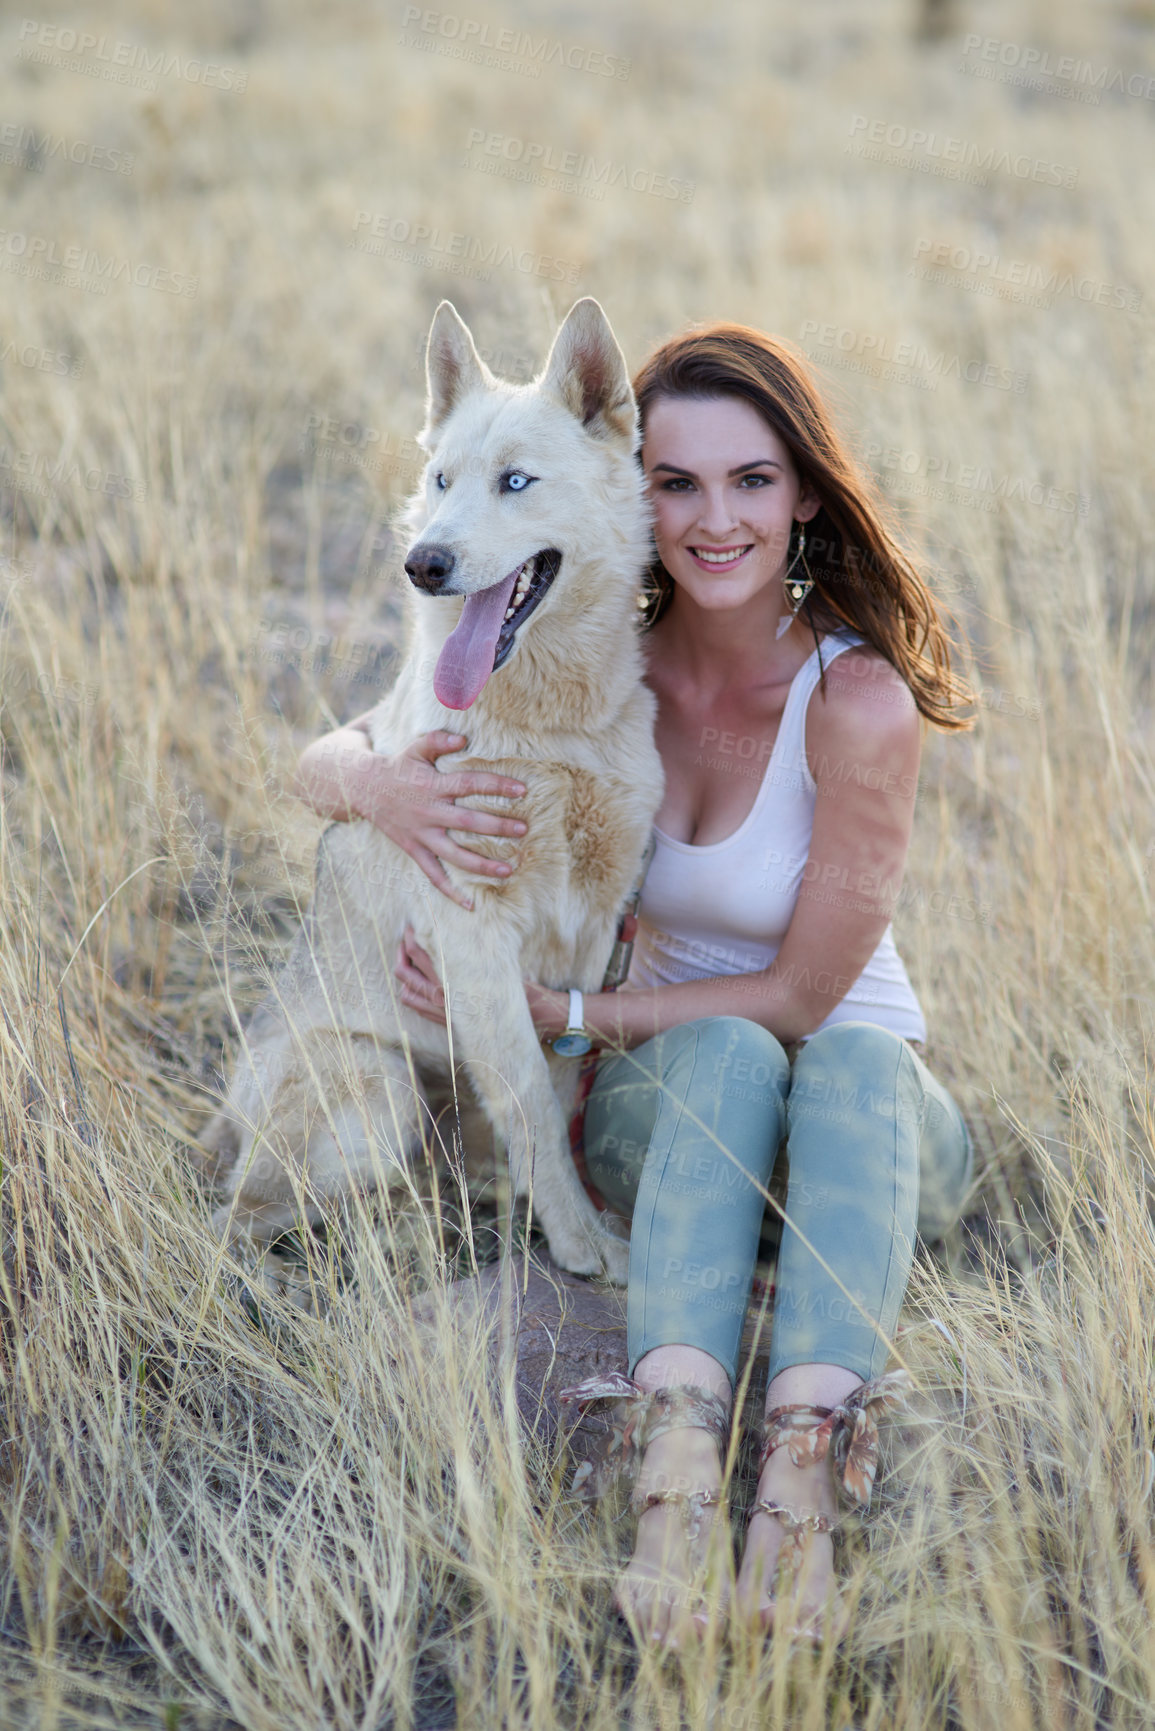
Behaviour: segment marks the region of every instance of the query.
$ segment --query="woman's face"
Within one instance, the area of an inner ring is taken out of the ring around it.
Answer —
[[[809,521],[821,506],[816,494],[801,480],[787,447],[749,402],[736,397],[692,398],[665,396],[652,401],[645,418],[642,459],[655,511],[655,536],[659,557],[675,584],[704,609],[725,610],[742,605],[763,591],[784,611],[787,602],[781,585],[793,521]]]

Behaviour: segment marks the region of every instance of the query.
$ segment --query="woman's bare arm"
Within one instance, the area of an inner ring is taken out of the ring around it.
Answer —
[[[794,913],[774,962],[765,969],[613,994],[592,994],[585,999],[585,1026],[611,1046],[631,1048],[669,1027],[708,1016],[736,1015],[759,1023],[786,1045],[814,1032],[851,988],[871,958],[892,917],[902,883],[913,823],[921,746],[920,718],[911,693],[899,674],[879,657],[861,656],[844,669],[840,657],[828,672],[828,698],[816,692],[810,702],[806,729],[808,761],[818,790],[811,844]],[[551,1037],[564,1029],[568,1004],[566,994],[527,985],[531,1012],[540,1034]]]
[[[521,838],[527,827],[522,820],[493,812],[457,806],[454,800],[463,795],[523,796],[525,785],[504,775],[466,770],[441,774],[436,767],[438,757],[465,748],[466,737],[438,731],[422,735],[401,752],[389,756],[372,751],[368,724],[371,711],[305,747],[298,762],[293,791],[320,815],[338,822],[360,817],[370,821],[414,859],[437,889],[464,907],[473,906],[468,888],[453,885],[444,867],[447,863],[484,876],[505,877],[512,867],[481,855],[449,838],[447,828]]]
[[[371,753],[367,718],[360,717],[310,743],[300,755],[291,790],[322,817],[336,821],[346,821],[362,814],[359,805]]]

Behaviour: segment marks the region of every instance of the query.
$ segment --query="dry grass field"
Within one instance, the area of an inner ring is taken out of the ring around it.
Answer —
[[[452,13],[358,0],[123,0],[0,17],[0,881],[0,1295],[0,1722],[11,1727],[680,1728],[890,1731],[1145,1727],[1155,1714],[1153,1081],[1155,797],[1152,312],[1155,7],[1137,0],[972,3],[927,23],[911,0],[517,3]],[[805,348],[955,623],[959,665],[979,694],[973,734],[927,737],[913,849],[895,931],[931,1024],[932,1059],[973,1122],[980,1159],[964,1228],[915,1262],[898,1345],[922,1392],[912,1422],[888,1427],[877,1503],[843,1563],[855,1624],[836,1653],[720,1641],[674,1665],[636,1652],[609,1617],[609,1584],[629,1526],[572,1504],[565,1451],[520,1430],[509,1378],[486,1375],[489,1329],[451,1313],[418,1337],[410,1303],[493,1255],[495,1207],[434,1170],[336,1236],[303,1240],[280,1283],[218,1249],[187,1150],[236,1046],[236,1029],[307,906],[319,821],[286,791],[301,746],[371,704],[395,670],[400,564],[389,526],[415,478],[425,333],[439,298],[453,299],[497,372],[531,377],[562,313],[585,292],[602,301],[632,365],[688,319],[751,321]]]

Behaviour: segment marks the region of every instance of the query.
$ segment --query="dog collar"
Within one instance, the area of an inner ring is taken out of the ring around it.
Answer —
[[[550,1042],[553,1051],[559,1055],[569,1057],[583,1056],[592,1049],[593,1041],[583,1028],[584,1005],[582,991],[572,987],[569,991],[569,1011],[566,1030]]]

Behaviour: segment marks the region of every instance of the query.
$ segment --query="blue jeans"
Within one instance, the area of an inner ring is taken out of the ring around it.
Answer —
[[[974,1171],[974,1145],[956,1102],[905,1040],[871,1023],[846,1021],[818,1032],[799,1048],[792,1064],[779,1040],[757,1024],[739,1017],[709,1017],[672,1028],[630,1051],[601,1058],[585,1112],[585,1156],[591,1179],[615,1211],[631,1219],[627,1323],[630,1372],[653,1347],[675,1343],[697,1346],[719,1361],[734,1384],[764,1215],[770,1238],[779,1237],[768,1376],[797,1363],[836,1363],[868,1380],[884,1371],[914,1256],[916,1232],[928,1240],[939,1237],[958,1217]],[[766,1197],[785,1193],[786,1221]]]

